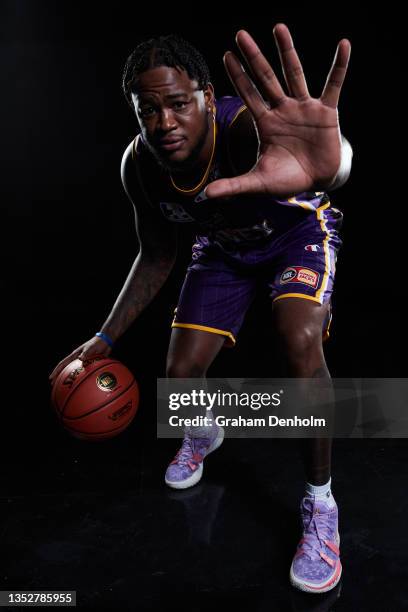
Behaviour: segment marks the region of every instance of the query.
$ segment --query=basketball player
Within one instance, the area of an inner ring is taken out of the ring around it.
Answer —
[[[338,232],[343,215],[332,207],[327,193],[343,185],[350,173],[352,150],[339,128],[337,106],[350,55],[350,41],[341,40],[320,98],[312,98],[288,28],[280,23],[273,30],[287,87],[286,92],[252,37],[242,29],[237,35],[237,44],[250,69],[252,79],[232,52],[225,54],[224,64],[239,97],[215,98],[206,63],[200,53],[188,43],[172,35],[142,42],[128,58],[123,79],[124,93],[135,112],[141,132],[126,148],[121,168],[124,188],[135,208],[140,251],[111,312],[100,331],[60,362],[50,376],[51,380],[74,358],[85,359],[97,353],[108,355],[114,342],[120,337],[160,290],[175,263],[178,235],[185,223],[195,223],[197,235],[173,322],[167,367],[168,377],[202,377],[222,347],[233,346],[247,310],[260,283],[269,288],[271,300],[271,317],[289,377],[330,380],[321,342],[328,334],[336,259],[341,242]],[[331,439],[302,439],[307,482],[301,505],[303,533],[290,570],[291,583],[303,590],[318,593],[333,589],[340,577],[338,510],[331,491]],[[201,480],[204,457],[221,444],[224,432],[216,424],[198,438],[186,433],[181,448],[167,469],[165,480],[170,487],[187,488]]]

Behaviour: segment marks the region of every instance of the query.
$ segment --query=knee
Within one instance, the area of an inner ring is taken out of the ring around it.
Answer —
[[[276,330],[280,347],[288,361],[294,363],[305,363],[311,360],[317,355],[322,355],[322,331],[313,326],[305,326],[297,329],[293,327],[288,328],[282,326]]]
[[[193,361],[183,360],[170,360],[167,362],[166,373],[167,378],[200,378],[205,377],[206,371],[200,364]]]

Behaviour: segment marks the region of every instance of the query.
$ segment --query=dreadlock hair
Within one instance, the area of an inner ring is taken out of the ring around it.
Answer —
[[[210,74],[207,64],[202,55],[199,51],[184,39],[171,33],[170,35],[153,38],[139,44],[127,59],[123,75],[122,84],[124,94],[130,106],[133,108],[131,95],[138,77],[143,72],[156,67],[165,66],[178,69],[184,69],[191,80],[197,80],[200,89],[205,89],[210,81]]]

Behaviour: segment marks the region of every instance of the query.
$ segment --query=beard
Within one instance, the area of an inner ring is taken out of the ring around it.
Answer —
[[[201,133],[196,144],[186,159],[179,161],[173,161],[161,156],[155,148],[150,143],[146,144],[148,148],[161,168],[167,171],[176,172],[182,172],[194,168],[197,164],[201,152],[206,140],[210,127],[208,121],[206,120]]]

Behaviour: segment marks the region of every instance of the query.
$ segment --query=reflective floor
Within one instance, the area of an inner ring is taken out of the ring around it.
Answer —
[[[131,427],[116,439],[101,443],[85,443],[70,438],[65,432],[55,429],[35,444],[25,438],[2,459],[0,550],[1,590],[77,590],[77,607],[104,610],[226,610],[226,606],[254,611],[279,610],[399,611],[408,609],[407,448],[406,440],[334,440],[332,490],[339,507],[343,577],[336,589],[324,595],[306,594],[293,590],[288,581],[289,566],[300,535],[298,506],[303,493],[303,470],[295,440],[228,440],[206,460],[203,481],[189,490],[177,491],[167,488],[163,480],[164,470],[177,449],[178,440],[156,440],[153,424],[144,427],[138,415]]]

